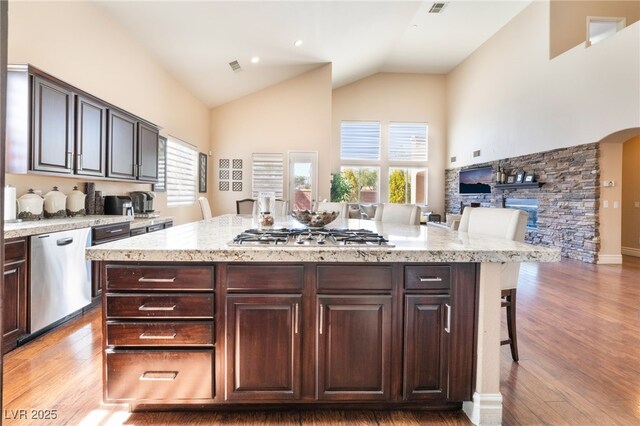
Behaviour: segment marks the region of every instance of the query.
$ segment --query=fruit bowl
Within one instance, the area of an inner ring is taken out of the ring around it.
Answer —
[[[323,227],[328,224],[332,222],[337,218],[339,213],[335,211],[319,211],[301,210],[291,212],[291,216],[296,219],[300,223],[309,227],[318,228]]]

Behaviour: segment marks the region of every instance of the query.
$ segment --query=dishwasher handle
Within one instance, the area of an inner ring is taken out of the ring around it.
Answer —
[[[65,246],[73,243],[73,237],[69,237],[65,238],[59,239],[56,241],[56,245],[59,246]]]

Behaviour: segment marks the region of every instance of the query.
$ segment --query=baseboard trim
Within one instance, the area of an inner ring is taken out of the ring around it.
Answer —
[[[476,392],[473,396],[473,401],[467,401],[463,402],[463,411],[474,425],[501,425],[502,421],[502,397],[501,393],[489,394],[480,394]]]
[[[640,249],[628,247],[623,247],[621,248],[621,252],[623,255],[627,255],[636,257],[640,257]]]
[[[598,255],[598,259],[597,264],[622,264],[622,256],[621,254],[619,255]]]

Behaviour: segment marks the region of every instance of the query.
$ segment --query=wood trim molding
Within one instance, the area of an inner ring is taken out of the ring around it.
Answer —
[[[502,404],[503,399],[501,393],[487,394],[481,394],[476,392],[473,396],[473,401],[467,401],[463,402],[463,411],[474,425],[498,425],[502,424],[502,413],[503,409]]]
[[[622,247],[621,250],[622,254],[636,257],[640,257],[640,249],[636,248],[628,247]]]
[[[622,264],[622,256],[621,254],[617,255],[605,254],[600,254],[599,256],[598,254],[598,259],[597,264]]]

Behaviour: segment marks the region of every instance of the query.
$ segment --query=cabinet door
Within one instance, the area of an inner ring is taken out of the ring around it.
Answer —
[[[136,179],[137,137],[137,121],[133,116],[114,110],[109,110],[108,117],[108,163],[107,176],[117,178]]]
[[[139,142],[138,159],[138,179],[140,180],[157,182],[158,178],[158,152],[159,134],[157,129],[140,122],[138,125],[138,138]]]
[[[403,396],[405,400],[430,400],[435,399],[442,400],[447,399],[450,314],[449,296],[435,296],[409,295],[405,298],[404,373],[404,382]]]
[[[72,174],[73,150],[73,94],[69,89],[53,83],[39,77],[34,77],[33,118],[33,131],[31,157],[31,170]]]
[[[106,154],[106,129],[107,111],[106,106],[98,102],[82,96],[77,96],[76,107],[76,164],[75,173],[79,175],[96,176],[105,176]]]
[[[390,395],[391,314],[391,296],[319,296],[318,301],[317,395],[320,400],[388,400]]]
[[[3,307],[2,311],[3,341],[2,349],[4,353],[15,348],[17,339],[21,336],[27,333],[27,292],[26,269],[26,260],[5,264],[4,269],[4,281],[2,297]]]
[[[227,399],[231,401],[280,400],[288,400],[299,399],[301,384],[301,349],[300,326],[302,298],[300,295],[232,295],[226,297],[226,322],[227,334],[226,338],[227,358]]]

